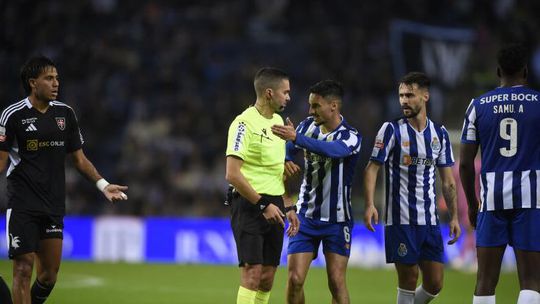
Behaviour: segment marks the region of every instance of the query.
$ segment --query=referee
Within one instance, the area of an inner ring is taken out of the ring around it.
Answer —
[[[226,179],[234,188],[234,194],[231,203],[232,210],[231,225],[236,243],[239,262],[241,269],[241,280],[237,298],[237,304],[268,303],[276,269],[279,264],[283,243],[284,223],[283,219],[285,213],[290,223],[288,230],[288,235],[294,235],[298,229],[299,222],[294,209],[290,207],[285,208],[283,199],[284,189],[283,179],[285,154],[285,141],[274,135],[271,131],[272,125],[277,124],[283,125],[283,119],[277,112],[282,112],[290,98],[289,76],[282,71],[274,68],[262,68],[255,74],[254,83],[257,99],[254,106],[250,107],[236,117],[229,128],[226,155]]]
[[[7,223],[7,236],[9,240],[9,256],[13,261],[13,303],[44,303],[55,285],[62,255],[63,223],[65,212],[65,158],[69,155],[76,169],[89,180],[93,181],[109,201],[127,200],[127,196],[122,191],[128,190],[126,186],[113,185],[104,180],[94,166],[86,157],[82,150],[83,140],[73,108],[56,100],[59,87],[58,73],[54,63],[46,57],[41,56],[31,58],[21,69],[21,80],[28,97],[7,107],[2,113],[0,119],[0,172],[6,168],[9,156],[10,163],[7,173],[7,194],[8,198]],[[36,277],[34,284],[30,287],[34,263],[36,264]]]

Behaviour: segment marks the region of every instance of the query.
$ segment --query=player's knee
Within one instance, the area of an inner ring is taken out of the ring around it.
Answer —
[[[272,289],[273,285],[273,277],[265,276],[263,275],[259,283],[258,290],[266,291],[270,291]]]
[[[493,278],[480,278],[480,275],[479,277],[476,286],[475,291],[475,295],[480,296],[488,295],[492,295],[495,294],[495,291],[498,280]]]
[[[55,284],[57,280],[57,276],[59,271],[59,267],[56,267],[52,268],[43,268],[37,275],[38,278],[41,283],[48,285],[53,285]]]
[[[475,294],[478,295],[492,295],[496,292],[495,291],[498,281],[498,276],[496,275],[487,275],[486,273],[482,272],[478,272],[476,288],[475,289]]]
[[[303,288],[304,283],[305,281],[305,277],[294,271],[289,271],[288,278],[288,284],[290,288],[299,289]]]
[[[399,287],[406,290],[414,290],[416,287],[418,280],[418,276],[416,275],[411,275],[409,276],[399,276],[398,280],[399,282]]]
[[[19,279],[30,280],[32,275],[33,267],[31,263],[19,262],[18,262],[14,264],[14,269],[13,267],[14,273],[14,277]]]
[[[328,277],[328,286],[330,290],[333,294],[337,294],[340,290],[345,289],[346,289],[346,284],[345,275],[335,274]]]
[[[337,295],[347,288],[344,280],[335,280],[333,281],[329,281],[328,284],[329,289],[332,294],[333,295]]]
[[[43,274],[39,275],[38,276],[39,281],[44,284],[50,286],[56,285],[55,284],[57,280],[57,272],[44,272]]]
[[[246,264],[242,269],[241,281],[241,285],[249,289],[254,290],[258,290],[261,281],[262,269],[261,265],[250,265]]]
[[[538,278],[530,277],[521,277],[520,280],[520,285],[521,289],[532,290],[539,292],[540,292],[540,281]]]
[[[435,295],[439,294],[443,287],[443,285],[442,280],[440,281],[433,282],[427,283],[429,282],[424,282],[422,283],[424,290],[430,294]]]

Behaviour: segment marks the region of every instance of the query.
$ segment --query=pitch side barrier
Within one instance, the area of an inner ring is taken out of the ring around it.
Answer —
[[[237,265],[237,258],[235,246],[228,219],[216,218],[175,218],[153,217],[144,218],[130,217],[106,216],[102,217],[65,217],[63,256],[65,260],[99,261],[114,262],[118,261],[139,263],[144,262],[192,264],[220,264]],[[376,233],[369,232],[363,225],[358,224],[353,228],[350,267],[377,268],[386,267],[383,237],[383,225],[376,226]],[[450,267],[472,269],[475,257],[474,248],[474,239],[463,237],[454,245],[447,245],[448,237],[448,227],[442,224],[442,231],[445,247],[445,260]],[[1,216],[0,224],[0,256],[7,257],[7,243],[5,229],[5,216]],[[506,253],[503,263],[505,269],[514,270],[515,266],[513,253],[510,248]],[[318,258],[313,262],[313,266],[324,266],[323,253],[319,252]],[[286,237],[282,254],[282,265],[286,265]]]

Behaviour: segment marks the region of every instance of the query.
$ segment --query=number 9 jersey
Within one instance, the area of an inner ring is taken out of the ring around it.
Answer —
[[[530,208],[540,209],[540,93],[524,86],[500,87],[472,100],[466,112],[462,131],[461,142],[471,144],[479,144],[481,149],[481,160],[482,164],[480,180],[481,184],[481,211],[500,210]]]

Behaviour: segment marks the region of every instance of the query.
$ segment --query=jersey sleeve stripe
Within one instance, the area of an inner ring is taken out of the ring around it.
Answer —
[[[443,138],[443,146],[441,146],[445,149],[444,153],[445,161],[445,165],[449,166],[453,165],[455,161],[453,155],[452,146],[450,141],[448,131],[443,127],[440,129],[442,130]]]
[[[477,132],[475,122],[476,124],[476,110],[474,106],[474,98],[469,105],[468,109],[467,109],[464,121],[462,132],[461,141],[465,143],[475,143],[477,140]]]
[[[5,126],[9,118],[12,114],[25,107],[25,103],[24,100],[13,104],[5,109],[2,113],[2,115],[0,119],[0,125]]]

